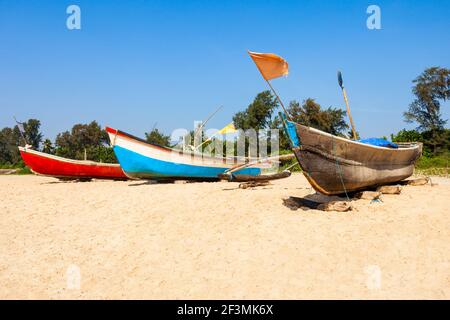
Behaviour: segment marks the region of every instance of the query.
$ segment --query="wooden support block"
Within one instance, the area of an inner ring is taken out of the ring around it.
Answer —
[[[382,194],[381,192],[371,191],[364,191],[356,194],[355,197],[359,199],[369,200],[373,200],[378,199],[381,195]]]
[[[430,178],[426,177],[427,178],[422,178],[407,180],[405,180],[406,185],[417,186],[425,185],[429,183],[430,182]]]
[[[0,169],[0,174],[5,175],[14,174],[18,172],[18,169]]]
[[[352,210],[352,206],[351,206],[350,202],[344,201],[331,201],[331,202],[320,204],[317,208],[317,209],[325,211],[333,211],[344,212]]]
[[[401,186],[381,186],[377,188],[377,192],[379,192],[383,194],[400,194],[401,192]]]
[[[268,181],[256,181],[252,182],[247,182],[241,183],[239,184],[239,188],[244,189],[256,187],[261,186],[266,186],[270,184],[270,182]]]

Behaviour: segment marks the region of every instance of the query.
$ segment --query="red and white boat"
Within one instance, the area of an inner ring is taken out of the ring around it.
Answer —
[[[52,155],[34,150],[27,147],[19,147],[21,156],[26,165],[36,174],[54,177],[64,179],[74,179],[87,180],[95,178],[96,179],[103,179],[124,180],[128,179],[122,170],[119,164],[103,163],[85,160],[74,160]]]

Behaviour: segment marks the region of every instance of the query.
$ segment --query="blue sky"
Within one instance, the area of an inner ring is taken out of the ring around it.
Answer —
[[[336,70],[342,70],[356,127],[363,137],[388,135],[401,129],[414,127],[403,122],[402,113],[413,99],[411,92],[412,81],[428,66],[450,67],[450,1],[311,1],[169,1],[110,1],[0,0],[0,127],[13,125],[12,115],[20,119],[37,118],[41,120],[43,134],[51,138],[75,124],[97,120],[102,126],[109,125],[141,136],[157,122],[157,127],[167,133],[177,128],[192,128],[194,120],[202,120],[220,105],[225,107],[209,123],[209,127],[220,128],[230,122],[233,114],[244,109],[258,92],[268,88],[246,53],[247,49],[260,52],[274,52],[284,57],[290,64],[290,76],[275,80],[273,84],[286,104],[293,99],[315,98],[322,106],[345,107],[336,79]],[[66,9],[71,3],[81,7],[81,30],[68,30],[66,26]],[[381,9],[381,30],[370,30],[366,27],[367,7],[376,3]],[[443,107],[444,118],[450,118],[449,103]]]

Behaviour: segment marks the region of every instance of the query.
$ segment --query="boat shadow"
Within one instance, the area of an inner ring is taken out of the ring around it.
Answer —
[[[294,211],[298,209],[305,211],[312,209],[316,209],[317,210],[320,205],[332,202],[339,201],[352,201],[352,196],[349,200],[345,197],[333,196],[329,196],[318,193],[310,194],[303,197],[297,197],[291,196],[287,199],[283,199],[283,205],[290,209]]]
[[[57,181],[54,181],[42,182],[41,185],[54,184],[62,184],[73,183],[77,183],[92,182],[92,179],[61,179]]]

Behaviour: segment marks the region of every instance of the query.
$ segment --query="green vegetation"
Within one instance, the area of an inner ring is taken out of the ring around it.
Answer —
[[[146,133],[145,132],[146,140],[147,142],[161,146],[169,147],[170,145],[170,136],[166,135],[161,132],[156,128],[153,128],[150,132]]]

